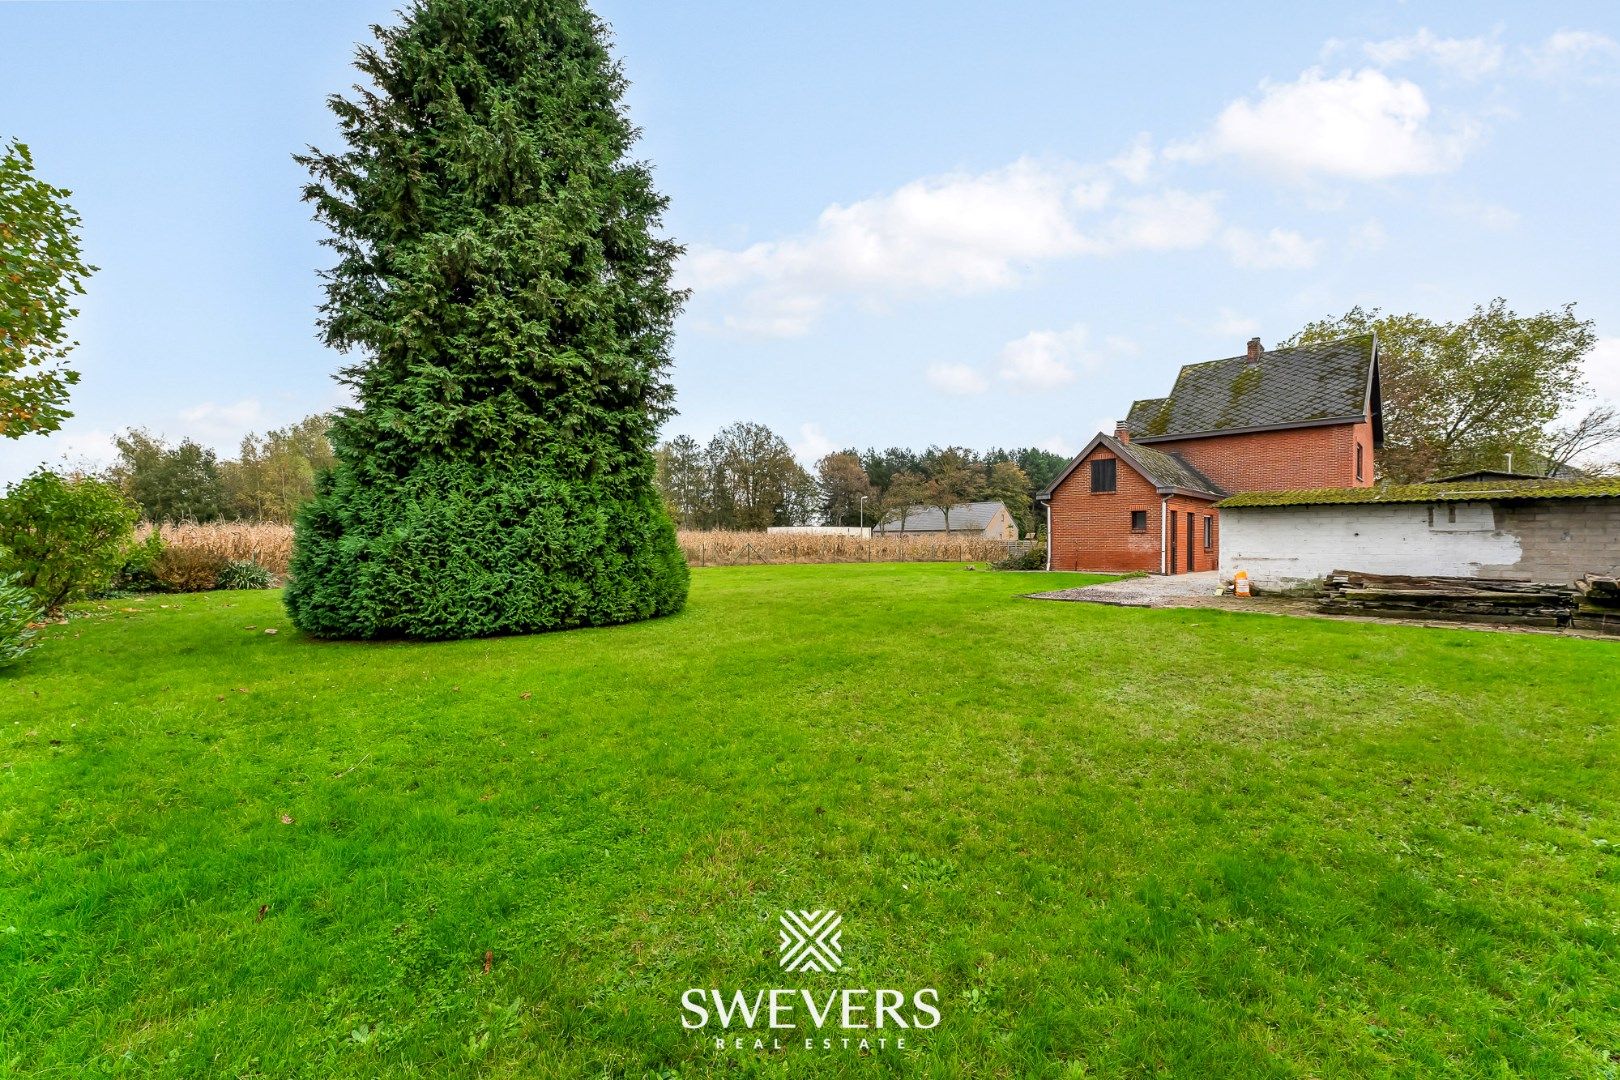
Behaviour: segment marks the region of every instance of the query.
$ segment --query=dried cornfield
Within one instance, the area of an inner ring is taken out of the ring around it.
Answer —
[[[899,534],[875,535],[869,538],[837,535],[786,534],[720,530],[704,531],[682,530],[678,537],[687,560],[692,567],[758,564],[876,562],[982,562],[1000,560],[1027,550],[1036,542],[999,540],[965,535]],[[162,525],[161,532],[168,545],[232,560],[252,560],[279,577],[285,577],[291,559],[293,531],[291,525],[259,522],[222,522],[206,524]],[[153,526],[143,523],[137,536],[144,539]]]
[[[756,564],[928,561],[932,562],[978,562],[999,560],[1028,550],[1035,541],[1007,541],[967,535],[912,534],[892,533],[867,537],[827,534],[791,534],[720,530],[708,531],[681,530],[678,538],[690,566],[712,566]]]
[[[292,553],[293,530],[291,525],[261,522],[216,522],[205,524],[164,524],[160,529],[164,541],[170,547],[216,557],[225,561],[252,560],[278,577],[284,577],[288,571]],[[138,529],[137,538],[143,540],[152,531],[153,525],[144,522]]]

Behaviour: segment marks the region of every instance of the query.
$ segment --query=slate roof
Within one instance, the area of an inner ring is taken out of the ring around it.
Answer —
[[[981,531],[987,526],[998,511],[1005,510],[1005,504],[999,500],[960,503],[951,508],[950,521],[951,531]],[[945,532],[944,514],[938,509],[930,507],[914,507],[906,515],[904,532]],[[901,524],[898,514],[891,514],[881,525],[886,531],[895,532],[900,531]]]
[[[1172,489],[1217,499],[1228,494],[1206,476],[1179,456],[1133,442],[1127,443],[1100,432],[1080,453],[1076,455],[1037,497],[1043,501],[1100,445],[1131,464],[1162,493]]]
[[[1227,493],[1192,465],[1180,457],[1148,446],[1131,443],[1122,443],[1110,436],[1105,436],[1105,442],[1115,444],[1111,447],[1119,456],[1131,459],[1157,488],[1170,487],[1202,492],[1215,496],[1223,496]]]
[[[1239,493],[1217,504],[1221,508],[1348,504],[1416,503],[1468,501],[1516,501],[1573,498],[1620,498],[1620,477],[1590,477],[1576,480],[1540,479],[1505,481],[1501,480],[1376,486],[1368,488],[1337,488]]]
[[[1165,398],[1137,400],[1127,417],[1134,443],[1228,431],[1300,426],[1365,415],[1371,397],[1376,402],[1373,381],[1376,352],[1376,338],[1368,333],[1326,343],[1268,350],[1252,363],[1245,355],[1182,366],[1171,394]]]

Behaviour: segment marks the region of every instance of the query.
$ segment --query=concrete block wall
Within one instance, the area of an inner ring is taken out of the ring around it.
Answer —
[[[1482,567],[1481,576],[1493,578],[1530,578],[1534,580],[1571,582],[1589,573],[1611,576],[1620,575],[1620,498],[1548,500],[1529,503],[1498,503],[1494,508],[1495,528],[1519,538],[1522,553],[1518,562],[1508,565]]]

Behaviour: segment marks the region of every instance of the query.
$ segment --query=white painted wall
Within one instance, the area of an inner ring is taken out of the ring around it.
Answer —
[[[1386,574],[1476,576],[1482,567],[1512,567],[1523,555],[1518,537],[1496,530],[1492,505],[1483,502],[1434,504],[1353,504],[1318,506],[1223,508],[1220,513],[1220,573],[1228,580],[1238,568],[1246,571],[1259,588],[1283,588],[1316,580],[1337,569]]]

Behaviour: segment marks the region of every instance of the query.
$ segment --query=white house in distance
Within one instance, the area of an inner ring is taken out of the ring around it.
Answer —
[[[996,500],[958,504],[952,507],[949,516],[949,534],[981,536],[999,540],[1017,540],[1019,536],[1016,521],[1002,501]],[[915,507],[906,512],[903,523],[898,513],[891,513],[877,529],[884,534],[946,534],[946,515],[936,507]]]

